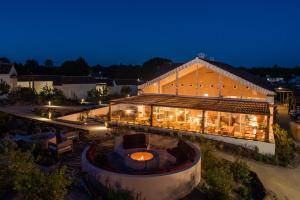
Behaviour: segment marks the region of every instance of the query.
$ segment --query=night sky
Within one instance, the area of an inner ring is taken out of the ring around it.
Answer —
[[[0,0],[0,57],[5,56],[16,62],[22,62],[30,58],[36,59],[42,64],[47,57],[53,59],[56,65],[67,59],[75,59],[81,55],[92,65],[99,63],[103,65],[118,64],[140,64],[152,57],[158,56],[169,58],[175,61],[183,62],[192,59],[202,51],[210,57],[238,66],[271,66],[275,64],[286,66],[300,65],[300,1],[283,1],[259,0],[244,1],[240,0],[233,1],[227,0],[216,1],[212,0],[203,1],[175,0],[170,1],[164,0],[139,0],[135,1],[125,0],[94,0],[69,0]]]

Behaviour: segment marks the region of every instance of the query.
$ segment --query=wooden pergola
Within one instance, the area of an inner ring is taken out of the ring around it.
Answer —
[[[268,104],[267,102],[263,102],[250,100],[230,99],[221,98],[201,97],[187,97],[171,95],[154,95],[147,94],[143,95],[135,96],[113,100],[110,102],[110,106],[116,104],[126,104],[141,105],[154,106],[167,107],[182,108],[191,109],[204,110],[235,113],[247,114],[270,115]]]

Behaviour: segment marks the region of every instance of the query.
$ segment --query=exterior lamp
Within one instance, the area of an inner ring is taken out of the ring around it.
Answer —
[[[51,106],[51,101],[48,101],[48,106]]]
[[[52,113],[50,111],[48,114],[48,118],[51,119],[52,117]]]
[[[206,97],[208,97],[208,94],[206,93],[203,95]]]
[[[100,100],[99,102],[98,102],[100,106],[102,103]]]
[[[81,99],[81,103],[82,105],[85,101],[85,99]]]

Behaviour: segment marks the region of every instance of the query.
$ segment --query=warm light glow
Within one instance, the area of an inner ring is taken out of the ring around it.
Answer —
[[[51,119],[52,117],[52,113],[50,111],[48,114],[48,118]]]
[[[85,99],[81,99],[81,103],[82,105],[85,101]]]
[[[180,109],[179,114],[182,114],[184,112],[181,110]]]
[[[48,105],[51,106],[51,101],[48,101]]]
[[[102,103],[100,100],[99,102],[98,102],[100,106]]]
[[[209,95],[206,93],[203,95],[207,97]]]
[[[126,110],[126,114],[130,114],[131,112],[131,110]]]
[[[144,161],[151,160],[153,158],[153,154],[148,152],[134,152],[136,153],[132,153],[130,156],[131,159],[139,161]]]
[[[144,108],[144,106],[138,106],[139,111],[140,110],[143,110]]]
[[[173,115],[171,115],[169,117],[171,121],[173,119]]]

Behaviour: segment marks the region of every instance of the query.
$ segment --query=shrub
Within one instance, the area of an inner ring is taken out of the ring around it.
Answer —
[[[123,86],[120,91],[120,94],[124,96],[130,95],[131,91],[131,88],[128,86]]]
[[[237,160],[231,164],[231,170],[234,176],[235,181],[236,181],[243,184],[249,184],[251,181],[252,177],[251,177],[249,168],[245,161]]]
[[[8,185],[7,190],[11,190],[18,193],[22,199],[33,199],[58,200],[63,199],[67,191],[67,187],[70,183],[70,180],[65,178],[65,174],[66,168],[60,168],[50,173],[45,173],[38,169],[35,163],[32,155],[30,151],[22,152],[20,150],[16,150],[9,148],[1,154],[1,164],[6,163],[9,165],[7,166],[1,166],[0,177],[0,185]],[[6,191],[1,187],[1,194],[5,194]]]
[[[241,185],[238,189],[238,191],[237,191],[241,198],[241,199],[246,200],[252,199],[251,198],[251,190],[247,187],[243,185]]]
[[[224,165],[224,166],[209,168],[205,173],[205,180],[209,187],[208,188],[209,193],[213,195],[215,200],[216,199],[226,199],[229,197],[230,193],[232,190],[234,182],[233,175],[230,170],[230,169],[229,165]]]
[[[88,91],[87,94],[87,101],[98,102],[101,100],[102,100],[103,96],[107,95],[107,90],[102,90],[92,89]]]
[[[288,134],[287,131],[279,127],[279,125],[274,125],[274,132],[276,148],[275,152],[277,161],[280,165],[285,166],[290,165],[293,160],[295,155],[294,154],[296,148],[292,140],[288,138]]]
[[[7,84],[4,80],[0,79],[0,96],[8,94],[10,89],[10,85]]]
[[[36,94],[34,90],[31,88],[19,88],[15,90],[13,90],[13,91],[9,93],[8,98],[13,101],[16,102],[18,101],[25,102],[23,101],[28,102],[34,102],[36,98]]]

